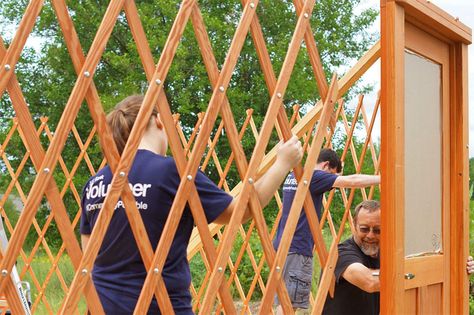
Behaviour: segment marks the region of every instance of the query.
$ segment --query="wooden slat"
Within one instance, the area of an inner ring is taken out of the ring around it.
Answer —
[[[30,150],[33,163],[38,172],[41,172],[41,165],[45,156],[44,151],[36,134],[34,125],[32,119],[18,83],[13,75],[7,87],[15,112],[24,132],[24,138]],[[68,215],[63,202],[60,197],[59,191],[54,181],[50,181],[46,191],[46,195],[50,203],[57,222],[58,229],[65,244],[72,262],[75,267],[78,265],[81,254],[81,250],[69,223]],[[93,313],[102,314],[101,307],[98,296],[89,282],[88,284],[87,297],[90,304],[89,307],[94,309]],[[3,42],[0,42],[0,54],[4,53],[4,49]],[[22,224],[20,219],[16,225]],[[18,245],[21,246],[22,240]]]
[[[365,53],[347,73],[341,79],[339,83],[341,88],[339,93],[338,98],[343,96],[352,85],[356,83],[365,72],[380,58],[381,50],[381,44],[379,40]]]
[[[32,0],[27,7],[17,30],[14,38],[8,50],[2,58],[0,64],[0,96],[3,94],[12,75],[14,75],[14,70],[27,39],[32,30],[45,0]]]
[[[104,148],[109,148],[104,153],[112,170],[116,167],[119,156],[110,132],[107,127],[100,100],[93,84],[92,84],[86,95],[86,98],[88,106],[98,132],[100,144]],[[68,49],[71,55],[75,70],[79,74],[85,61],[79,40],[68,11],[63,0],[53,0],[53,5],[65,37]],[[125,206],[127,216],[130,216],[130,224],[134,235],[146,235],[144,226],[139,217],[134,198],[128,186],[126,186],[123,194],[123,199]],[[141,255],[145,265],[149,264],[152,251],[150,242],[145,239],[137,243]],[[167,291],[162,289],[165,285],[161,284],[161,291],[157,286],[156,293],[159,303],[167,304],[167,308],[171,307],[167,297]],[[79,212],[75,219],[79,220]]]
[[[257,50],[257,54],[262,68],[266,84],[270,94],[274,94],[277,81],[272,67],[271,62],[265,43],[261,28],[256,16],[251,25],[251,32],[253,40]],[[307,44],[310,59],[318,86],[323,99],[326,99],[327,89],[327,85],[324,73],[320,62],[319,55],[312,34],[311,28],[308,22],[306,26],[306,31],[304,37]],[[323,241],[321,231],[317,229],[318,221],[311,196],[307,195],[305,199],[305,211],[307,215],[311,233],[315,241],[321,265],[324,266],[327,258],[327,251]],[[281,132],[284,140],[288,140],[292,136],[284,108],[280,107],[278,115],[278,120],[277,131]],[[312,15],[302,10],[302,6],[301,1],[295,1],[295,5],[297,9],[297,13],[301,15],[304,12],[303,18],[308,19]],[[279,288],[279,296],[284,293],[285,297],[280,299],[285,311],[287,312],[291,311],[286,296],[286,292],[280,292],[282,285]],[[300,179],[302,172],[301,167],[296,167],[294,171],[297,179]],[[273,264],[273,254],[267,254],[270,266]],[[281,97],[285,94],[279,92]],[[268,249],[271,253],[273,248]]]
[[[298,52],[300,47],[301,40],[304,34],[303,29],[307,22],[302,15],[298,21],[295,32],[293,37],[274,92],[271,99],[270,103],[257,144],[244,179],[244,188],[239,197],[236,206],[237,209],[243,209],[248,200],[251,184],[249,184],[249,178],[253,178],[256,172],[256,167],[260,162],[263,155],[263,149],[268,142],[271,130],[273,127],[275,117],[281,105],[281,99],[284,94],[289,78],[288,76],[291,72]],[[235,236],[236,228],[235,224],[241,219],[243,213],[233,213],[233,214],[228,226],[225,231],[224,239],[220,246],[221,251],[218,258],[218,266],[222,266],[223,258],[229,254],[229,246]],[[205,313],[209,312],[214,298],[214,286],[221,282],[224,275],[214,268],[206,295],[201,313]],[[314,5],[314,1],[307,1],[304,11],[310,14]],[[263,226],[258,228],[259,231],[266,227]],[[272,245],[267,243],[264,247],[269,247]],[[263,222],[257,219],[257,223]]]
[[[317,120],[320,116],[322,107],[322,103],[318,102],[292,129],[291,133],[300,138],[309,130],[311,130]],[[259,167],[258,173],[256,177],[259,178],[270,166],[274,161],[276,157],[276,149],[272,149],[267,153]],[[349,70],[338,82],[338,85],[344,84],[344,82],[351,81],[357,81],[365,73],[362,71],[353,71]],[[199,235],[194,230],[189,244],[188,251],[194,251],[195,246],[200,246]],[[218,229],[220,229],[221,225],[212,224],[208,225],[212,235],[216,235]],[[232,190],[231,194],[235,196],[239,194],[242,188],[241,184],[239,184]],[[339,95],[344,94],[350,86],[345,83],[345,90],[339,90]],[[370,51],[363,56],[371,55],[374,51]],[[358,63],[355,67],[360,67],[363,65]]]
[[[247,6],[245,9],[230,48],[218,81],[219,89],[214,89],[211,99],[202,124],[200,132],[196,140],[191,156],[184,173],[189,175],[194,179],[200,158],[205,148],[206,142],[216,118],[216,117],[225,95],[225,90],[230,81],[230,76],[235,66],[238,56],[243,44],[250,22],[255,11],[253,7]],[[163,254],[168,252],[173,237],[187,198],[192,187],[189,180],[183,176],[170,212],[170,215],[164,228],[163,235],[158,244],[153,261],[161,269],[164,263]],[[140,314],[145,310],[146,304],[149,300],[149,289],[153,287],[157,277],[149,272],[135,310],[135,313]],[[180,11],[185,7],[183,2]],[[171,141],[169,145],[173,148],[173,144]],[[218,291],[216,286],[214,294]],[[161,106],[160,113],[163,113]],[[191,0],[190,8],[193,4]],[[144,103],[146,104],[146,95]]]
[[[312,142],[310,151],[307,157],[303,174],[298,185],[295,195],[282,236],[275,260],[275,264],[272,266],[267,284],[267,288],[262,299],[262,306],[260,310],[260,314],[268,314],[275,290],[276,282],[281,276],[292,238],[298,222],[304,201],[305,196],[308,191],[309,185],[305,184],[310,182],[312,177],[317,160],[324,137],[336,100],[335,98],[338,90],[336,76],[334,75],[329,89],[328,96],[326,100],[321,118],[316,131],[316,135]]]
[[[213,55],[210,42],[204,27],[203,19],[198,10],[194,10],[191,17],[203,58],[207,70],[214,89],[218,86],[218,75],[217,64]],[[228,101],[224,98],[224,102],[221,108],[221,113],[229,136],[228,137],[232,150],[236,157],[236,165],[240,175],[243,179],[247,170],[248,165],[242,148],[240,142],[236,141],[237,137],[237,132]],[[268,237],[266,225],[259,202],[255,194],[251,194],[250,203],[250,208],[256,222],[256,226],[261,240],[265,255],[271,265],[274,252],[270,238]],[[284,288],[280,293],[281,299],[289,302],[289,298]],[[256,15],[251,23],[251,30],[252,32],[256,20]]]
[[[29,227],[28,223],[34,215],[45,190],[48,182],[51,178],[60,152],[64,146],[67,134],[71,127],[79,108],[80,103],[87,87],[87,83],[90,83],[91,79],[80,76],[74,88],[69,101],[65,109],[65,113],[62,117],[58,125],[59,132],[57,132],[43,160],[40,169],[45,170],[39,173],[34,183],[26,204],[11,238],[9,247],[1,264],[2,269],[10,270],[15,262],[15,258],[26,236]],[[92,75],[96,66],[100,56],[97,52],[105,47],[106,39],[110,34],[113,24],[105,23],[100,29],[91,49],[92,53],[84,67],[84,71],[89,70]],[[119,7],[116,2],[112,2],[107,15],[117,16]],[[5,284],[4,277],[0,281],[0,293],[4,288]]]

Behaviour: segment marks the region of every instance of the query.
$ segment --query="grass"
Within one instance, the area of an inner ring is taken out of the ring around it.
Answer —
[[[35,255],[30,268],[22,278],[29,283],[31,288],[32,310],[34,314],[57,314],[67,291],[74,276],[74,269],[68,255],[63,255],[60,259],[56,268],[51,272],[52,265],[51,261],[43,251]],[[83,314],[87,311],[84,298],[81,298],[78,307],[78,314]],[[25,264],[22,259],[18,261],[17,267],[19,274],[23,269]],[[44,287],[41,286],[47,278],[49,279]],[[56,270],[60,271],[60,275]]]

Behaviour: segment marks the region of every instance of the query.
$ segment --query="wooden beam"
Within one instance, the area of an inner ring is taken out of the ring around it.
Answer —
[[[404,312],[404,215],[404,193],[405,188],[404,183],[404,150],[404,47],[404,28],[405,20],[403,8],[391,1],[381,3],[381,70],[381,81],[382,85],[381,94],[381,131],[382,135],[381,150],[381,185],[383,192],[381,196],[381,207],[383,211],[381,218],[381,270],[384,270],[381,274],[381,314],[399,314]]]

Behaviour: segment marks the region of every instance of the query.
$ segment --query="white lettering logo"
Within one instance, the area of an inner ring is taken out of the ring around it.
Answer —
[[[86,198],[89,199],[98,198],[102,198],[106,196],[110,188],[111,184],[106,185],[101,181],[95,185],[98,180],[92,180],[86,190]],[[147,197],[147,193],[148,189],[152,186],[151,184],[137,183],[133,184],[129,183],[129,186],[132,192],[135,197]]]
[[[91,200],[89,199],[103,198],[106,196],[110,188],[111,184],[104,184],[103,180],[105,176],[101,175],[91,180],[88,186],[85,191],[86,199]],[[130,190],[131,190],[135,198],[140,197],[146,198],[148,190],[153,185],[142,183],[137,183],[133,184],[129,183]],[[92,211],[99,210],[103,207],[103,203],[97,203],[93,204],[86,204],[86,211]],[[141,201],[136,201],[136,205],[139,210],[146,210],[148,207],[148,203]],[[123,201],[119,200],[116,204],[115,209],[124,207]]]
[[[292,190],[296,190],[297,188],[297,181],[294,177],[289,175],[286,179],[284,183],[283,190],[285,191]]]

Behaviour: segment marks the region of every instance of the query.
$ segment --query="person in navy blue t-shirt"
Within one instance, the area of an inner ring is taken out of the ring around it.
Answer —
[[[168,144],[166,134],[158,113],[155,108],[143,136],[128,176],[129,185],[134,196],[148,235],[154,249],[158,243],[180,182],[180,178],[173,158],[165,156]],[[105,312],[116,315],[133,313],[147,273],[140,255],[125,212],[123,202],[119,199],[115,207],[115,211],[94,264],[92,278]],[[192,314],[191,297],[189,290],[191,278],[187,257],[187,249],[194,222],[190,210],[187,205],[182,216],[164,266],[162,275],[174,309],[176,314]],[[255,189],[262,207],[267,204],[287,174],[301,160],[303,152],[301,144],[295,136],[280,146],[275,163],[255,184]],[[107,165],[87,181],[83,191],[80,230],[83,249],[87,246],[91,234],[108,191],[113,174]],[[225,223],[229,221],[235,205],[233,197],[220,189],[199,170],[195,177],[195,184],[208,222]],[[144,96],[134,95],[121,101],[107,117],[107,122],[112,131],[118,151],[122,153],[142,103]],[[155,297],[150,306],[148,314],[160,314]],[[250,212],[246,209],[244,220],[250,218]]]
[[[292,241],[282,274],[284,280],[294,309],[308,309],[311,286],[313,266],[313,252],[314,242],[306,215],[302,209]],[[336,187],[343,188],[357,188],[380,184],[380,175],[371,175],[357,174],[342,176],[338,175],[342,170],[342,164],[340,159],[336,152],[331,149],[321,149],[311,180],[309,189],[319,220],[321,217],[322,201],[324,193]],[[283,199],[282,214],[276,235],[273,244],[276,251],[280,243],[281,239],[295,195],[297,187],[297,181],[293,173],[290,173],[285,180],[283,188]],[[277,305],[277,314],[282,314],[282,310],[281,305]],[[275,303],[279,304],[278,298]]]

